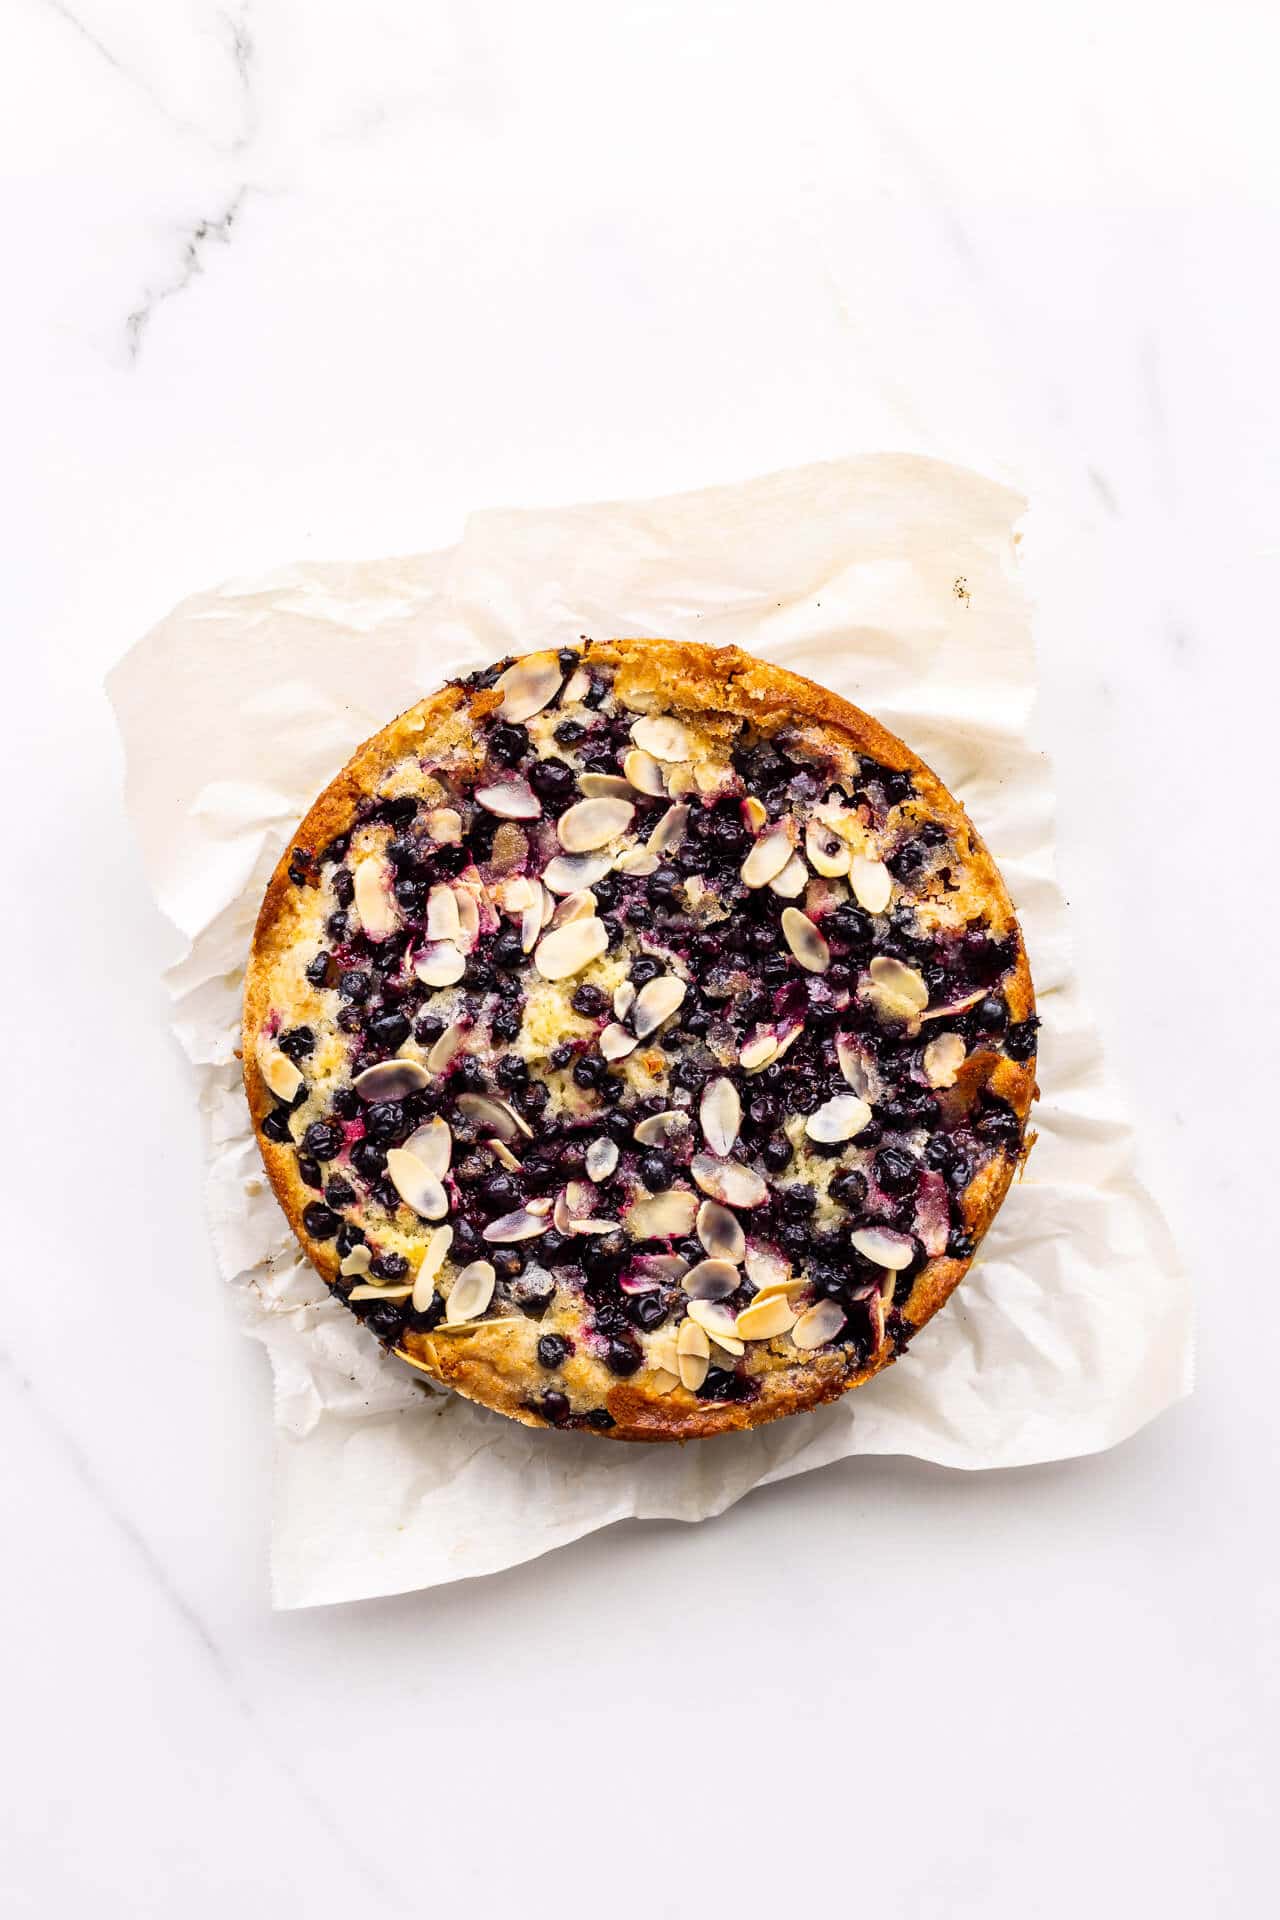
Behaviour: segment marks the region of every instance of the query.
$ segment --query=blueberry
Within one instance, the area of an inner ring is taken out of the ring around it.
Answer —
[[[1008,1008],[1002,996],[994,994],[987,996],[973,1008],[970,1017],[975,1031],[981,1033],[999,1034],[1008,1026]]]
[[[782,1104],[776,1095],[769,1093],[758,1093],[750,1100],[747,1111],[751,1121],[757,1129],[767,1132],[778,1128],[783,1116]]]
[[[623,1112],[619,1111],[606,1115],[602,1123],[605,1134],[620,1146],[626,1144],[631,1138],[636,1119],[635,1111]],[[666,1103],[659,1102],[659,1108],[663,1107]]]
[[[976,1243],[971,1235],[959,1228],[954,1228],[948,1236],[946,1251],[949,1257],[959,1259],[969,1259],[975,1251]]]
[[[783,1171],[789,1164],[793,1155],[791,1143],[785,1134],[779,1133],[769,1138],[764,1144],[762,1150],[762,1157],[768,1170],[775,1173]]]
[[[607,1063],[597,1055],[587,1055],[580,1059],[573,1068],[572,1078],[576,1085],[585,1089],[596,1088],[607,1075]]]
[[[508,1054],[501,1057],[496,1064],[495,1073],[500,1086],[511,1088],[523,1085],[529,1078],[528,1065],[524,1058],[517,1054]]]
[[[590,1019],[601,1017],[605,1013],[607,1004],[604,994],[597,988],[588,984],[582,984],[573,993],[571,1004],[574,1010],[584,1017]]]
[[[398,1339],[403,1329],[405,1317],[402,1304],[394,1302],[378,1302],[373,1304],[364,1317],[364,1323],[382,1342],[391,1343]]]
[[[499,934],[490,948],[490,955],[495,965],[507,971],[514,971],[520,967],[525,956],[520,938],[514,931],[508,929]]]
[[[339,910],[330,915],[325,923],[325,929],[330,938],[335,942],[342,942],[347,938],[349,927],[348,918],[345,911]]]
[[[564,1393],[554,1390],[547,1390],[542,1394],[539,1405],[539,1409],[547,1421],[556,1425],[563,1423],[570,1415],[570,1402]]]
[[[397,874],[412,874],[419,864],[419,847],[416,841],[406,836],[398,836],[389,843],[387,850],[388,857]]]
[[[541,1113],[549,1101],[549,1091],[545,1084],[532,1080],[529,1084],[514,1091],[513,1100],[527,1116],[535,1116]]]
[[[336,837],[326,844],[318,856],[321,865],[331,864],[342,861],[346,856],[349,845],[349,836],[343,835]]]
[[[286,1109],[276,1108],[266,1115],[261,1123],[261,1130],[264,1136],[274,1142],[282,1144],[291,1142],[292,1136]]]
[[[484,1070],[479,1060],[474,1055],[466,1054],[455,1063],[455,1076],[460,1087],[472,1091],[483,1091],[485,1087],[485,1079]]]
[[[695,1093],[700,1091],[707,1079],[707,1070],[694,1059],[687,1058],[680,1061],[674,1071],[673,1077],[677,1085]]]
[[[640,954],[631,962],[630,979],[637,989],[655,979],[663,970],[659,961],[652,956]]]
[[[817,1194],[811,1186],[801,1183],[796,1183],[781,1190],[780,1201],[784,1216],[792,1220],[809,1218],[817,1208]]]
[[[518,1037],[522,1023],[522,1013],[518,1006],[503,1005],[494,1013],[492,1021],[492,1032],[495,1039],[504,1042],[511,1041]]]
[[[393,1250],[375,1255],[371,1262],[370,1271],[375,1278],[392,1282],[403,1281],[407,1275],[409,1270],[407,1258]]]
[[[710,1367],[696,1395],[700,1400],[714,1402],[733,1402],[748,1397],[751,1391],[749,1383],[741,1376],[727,1369]]]
[[[585,1416],[585,1423],[592,1428],[601,1431],[607,1431],[616,1425],[614,1418],[605,1407],[590,1409]]]
[[[285,1031],[280,1037],[277,1043],[280,1051],[293,1061],[298,1062],[310,1055],[315,1049],[315,1034],[309,1026],[299,1026]]]
[[[918,1183],[919,1167],[914,1157],[901,1149],[893,1147],[885,1147],[876,1155],[875,1170],[877,1183],[886,1194],[900,1196],[914,1192]]]
[[[302,1143],[303,1149],[317,1160],[324,1161],[334,1159],[343,1147],[343,1135],[341,1129],[328,1122],[318,1121],[311,1124],[304,1133]]]
[[[583,739],[587,731],[586,727],[580,723],[572,720],[564,720],[555,728],[554,737],[557,743],[563,746],[574,746]]]
[[[494,1249],[490,1256],[499,1280],[509,1283],[517,1281],[523,1273],[523,1256],[516,1247],[500,1247]],[[540,1310],[544,1310],[552,1288],[546,1286],[538,1292]]]
[[[410,1125],[403,1103],[397,1100],[372,1104],[366,1111],[366,1136],[374,1144],[385,1147],[397,1144],[407,1136]]]
[[[603,1280],[612,1278],[626,1257],[627,1247],[621,1233],[615,1232],[606,1235],[592,1236],[582,1236],[588,1241],[580,1256],[580,1262],[585,1273],[592,1279]]]
[[[327,951],[320,950],[307,966],[305,971],[308,982],[317,989],[327,986],[331,960]]]
[[[839,1204],[854,1212],[859,1212],[865,1207],[868,1191],[868,1185],[865,1177],[860,1171],[850,1169],[836,1175],[830,1182],[829,1193]]]
[[[623,1309],[629,1319],[637,1326],[646,1331],[651,1331],[663,1323],[667,1316],[667,1309],[659,1292],[654,1291],[624,1296]]]
[[[353,1204],[356,1198],[355,1190],[349,1182],[341,1178],[333,1178],[327,1182],[324,1188],[325,1199],[329,1205],[337,1209]]]
[[[511,1174],[505,1171],[499,1171],[488,1177],[479,1188],[479,1196],[486,1210],[495,1215],[515,1210],[520,1205],[521,1191]]]
[[[639,1174],[644,1185],[652,1192],[664,1191],[669,1187],[674,1173],[674,1162],[670,1154],[656,1149],[645,1153],[639,1162]]]
[[[433,1330],[443,1319],[447,1304],[440,1294],[434,1293],[428,1307],[421,1311],[410,1307],[406,1315],[406,1324],[412,1331],[425,1332]]]
[[[529,749],[529,737],[525,728],[511,723],[503,722],[494,727],[489,737],[489,750],[496,759],[508,765],[514,765],[524,758]]]
[[[341,997],[346,1000],[358,1003],[366,999],[370,991],[371,984],[369,972],[362,970],[348,970],[339,975],[338,990]]]
[[[332,887],[335,899],[340,908],[350,907],[354,898],[354,877],[351,871],[344,867],[337,870],[332,877]]]
[[[565,803],[576,793],[576,777],[573,770],[566,761],[554,757],[536,761],[529,773],[529,783],[541,799],[552,804]]]
[[[364,1139],[357,1142],[351,1150],[351,1161],[358,1174],[368,1182],[376,1181],[384,1170],[386,1162],[386,1153],[369,1139]]]
[[[368,1037],[379,1047],[393,1052],[407,1040],[411,1029],[409,1020],[399,1011],[384,1011],[371,1019],[367,1024]]]
[[[420,916],[426,905],[426,887],[424,882],[401,877],[395,884],[393,891],[398,904],[406,916],[412,919]]]
[[[336,1249],[340,1257],[344,1258],[357,1246],[365,1241],[365,1234],[363,1229],[352,1223],[344,1222],[339,1230],[336,1241]]]
[[[978,1138],[1006,1152],[1015,1153],[1019,1150],[1021,1142],[1021,1124],[1013,1110],[1005,1102],[993,1101],[974,1123],[974,1130]]]
[[[320,1190],[323,1186],[323,1176],[320,1166],[315,1160],[308,1156],[300,1154],[297,1161],[299,1175],[305,1185]]]
[[[312,1202],[304,1208],[302,1217],[305,1230],[313,1238],[321,1241],[334,1237],[342,1224],[339,1216],[321,1202]]]
[[[536,1344],[539,1363],[545,1368],[552,1369],[559,1367],[568,1355],[570,1349],[567,1341],[559,1335],[549,1334],[541,1337]]]
[[[639,1347],[633,1339],[623,1334],[615,1334],[609,1341],[605,1356],[605,1364],[612,1373],[625,1377],[638,1371],[643,1362],[643,1355]]]
[[[1030,1058],[1037,1048],[1036,1036],[1040,1023],[1037,1017],[1033,1016],[1028,1019],[1010,1026],[1005,1037],[1005,1050],[1015,1061],[1024,1062]]]
[[[386,803],[384,810],[385,816],[394,829],[401,830],[409,825],[417,814],[418,802],[414,797],[405,795],[398,797]]]

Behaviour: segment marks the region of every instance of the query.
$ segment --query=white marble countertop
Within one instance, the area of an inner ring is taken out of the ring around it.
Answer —
[[[7,1557],[0,1906],[38,1916],[384,1915],[468,1902],[520,1914],[768,1911],[830,1900],[837,1874],[867,1911],[915,1917],[1258,1914],[1273,1898],[1268,1816],[1279,1783],[1273,1278],[1262,1201],[1272,1191],[1276,906],[1258,887],[1276,692],[1276,28],[1264,7],[819,6],[336,0],[18,0],[3,29],[6,433],[6,786],[32,828],[8,855],[9,1295],[0,1385]],[[454,539],[469,508],[665,491],[875,446],[939,453],[1021,481],[1035,500],[1026,535],[1078,944],[1203,1302],[1199,1394],[1109,1456],[1020,1473],[964,1475],[865,1458],[753,1497],[714,1524],[621,1528],[497,1579],[377,1604],[274,1617],[267,1606],[266,1362],[232,1330],[201,1229],[196,1118],[156,976],[173,951],[126,835],[102,672],[185,592],[284,560],[414,551]]]

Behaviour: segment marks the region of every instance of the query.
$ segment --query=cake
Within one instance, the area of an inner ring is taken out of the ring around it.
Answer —
[[[243,1065],[247,1096],[269,1179],[302,1249],[334,1294],[404,1366],[522,1423],[636,1441],[683,1440],[747,1428],[833,1400],[890,1364],[961,1282],[1027,1150],[1038,1032],[1027,954],[1004,883],[967,815],[926,765],[870,716],[811,681],[736,649],[632,638],[531,653],[446,684],[376,733],[313,803],[269,883],[255,929],[244,992]]]

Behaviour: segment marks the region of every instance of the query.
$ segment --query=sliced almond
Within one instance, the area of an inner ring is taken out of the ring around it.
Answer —
[[[871,979],[878,987],[907,1001],[917,1010],[922,1011],[928,1004],[928,989],[922,975],[899,960],[888,956],[878,955],[870,961],[869,971]]]
[[[835,1340],[846,1325],[846,1313],[834,1300],[822,1299],[802,1314],[791,1329],[791,1336],[794,1346],[805,1351],[814,1350]]]
[[[743,1045],[739,1054],[739,1063],[747,1073],[757,1072],[772,1062],[778,1051],[778,1037],[772,1030],[758,1028]]]
[[[524,910],[521,917],[520,941],[522,953],[528,954],[533,950],[540,936],[544,922],[542,902],[540,897],[528,905]]]
[[[793,854],[785,867],[769,884],[770,890],[780,897],[793,899],[799,897],[804,891],[809,881],[810,875],[805,863],[799,854]]]
[[[628,829],[636,813],[632,801],[613,798],[583,799],[567,809],[557,821],[557,834],[562,848],[570,855],[590,853],[609,844]]]
[[[968,1010],[986,997],[988,989],[983,986],[965,996],[947,1004],[932,1008],[921,1014],[922,1021],[930,1021],[960,1014]]]
[[[513,1140],[519,1133],[531,1138],[531,1130],[510,1105],[501,1099],[472,1092],[462,1092],[457,1095],[455,1104],[460,1111],[479,1126],[493,1133],[502,1140]]]
[[[562,706],[566,706],[579,703],[584,700],[591,690],[591,676],[586,666],[580,666],[573,672],[565,686],[563,695]]]
[[[780,874],[793,856],[794,848],[790,823],[782,822],[769,829],[756,840],[743,862],[740,872],[741,879],[748,888],[757,889],[767,885]]]
[[[429,811],[425,817],[425,827],[432,841],[439,845],[460,843],[463,836],[463,824],[461,816],[456,809],[445,807]]]
[[[695,783],[698,790],[705,797],[716,795],[733,781],[734,773],[731,766],[711,761],[704,761],[697,764],[693,769]]]
[[[854,1093],[834,1095],[806,1117],[805,1132],[810,1139],[823,1144],[833,1144],[855,1138],[872,1120],[872,1108]]]
[[[554,928],[568,924],[572,921],[591,917],[597,912],[596,896],[589,890],[583,889],[565,895],[555,904],[549,923]]]
[[[339,1274],[345,1277],[367,1274],[370,1269],[372,1257],[371,1249],[366,1244],[359,1244],[351,1249],[349,1253],[343,1257],[339,1267]]]
[[[646,1357],[652,1367],[664,1367],[674,1374],[677,1369],[677,1329],[673,1326],[665,1326],[653,1334],[647,1342]]]
[[[615,870],[631,877],[647,877],[657,871],[660,863],[657,855],[641,847],[630,847],[620,853],[614,863]]]
[[[851,889],[858,903],[865,911],[875,914],[883,913],[888,906],[892,891],[892,878],[887,867],[879,861],[858,853],[851,861],[849,877]]]
[[[702,1385],[709,1369],[710,1345],[706,1331],[693,1320],[686,1318],[681,1324],[677,1337],[677,1354],[678,1370],[681,1383],[689,1392],[696,1392]]]
[[[522,1163],[504,1142],[496,1136],[484,1138],[484,1144],[499,1163],[508,1171],[517,1172],[521,1170]]]
[[[633,748],[626,753],[623,762],[623,771],[630,786],[638,792],[657,798],[667,797],[667,782],[661,765],[651,754],[639,748]]]
[[[473,951],[478,940],[481,926],[480,906],[476,891],[470,885],[459,883],[452,888],[458,920],[459,931],[455,942],[465,954]]]
[[[564,676],[555,653],[543,652],[526,656],[518,660],[497,679],[494,688],[502,693],[502,703],[499,711],[503,720],[516,724],[526,721],[547,706],[561,687]]]
[[[698,782],[693,768],[686,764],[672,764],[665,769],[666,793],[672,800],[679,800],[698,790]]]
[[[776,1289],[789,1283],[791,1278],[790,1263],[773,1247],[757,1243],[749,1246],[745,1258],[745,1267],[748,1278],[759,1293]]]
[[[682,845],[687,831],[690,809],[686,803],[676,802],[664,811],[649,836],[646,847],[653,853],[658,854],[675,850]]]
[[[610,871],[611,863],[608,855],[572,856],[558,855],[551,859],[542,876],[544,886],[554,895],[567,896],[576,894],[592,887]]]
[[[860,1045],[853,1036],[841,1033],[836,1036],[836,1052],[841,1071],[846,1081],[860,1099],[868,1100],[872,1093],[872,1083],[862,1055]]]
[[[850,1245],[869,1262],[895,1272],[903,1270],[910,1264],[915,1252],[914,1244],[910,1237],[892,1230],[878,1227],[867,1227],[850,1234]]]
[[[799,909],[789,907],[784,909],[781,918],[782,931],[790,951],[801,966],[813,973],[825,973],[830,963],[830,952],[827,942],[813,921]]]
[[[534,965],[545,980],[556,981],[576,975],[606,951],[608,944],[608,932],[603,922],[594,916],[575,920],[543,935],[534,951]]]
[[[681,1256],[667,1254],[641,1254],[636,1256],[618,1282],[623,1292],[637,1292],[652,1291],[682,1279],[689,1265]]]
[[[632,1010],[632,1023],[639,1039],[646,1039],[674,1014],[685,999],[687,991],[686,983],[677,976],[666,974],[649,981],[640,989]]]
[[[357,1075],[352,1084],[355,1091],[365,1103],[399,1100],[409,1094],[423,1090],[430,1084],[430,1076],[424,1067],[412,1060],[396,1058],[370,1066]]]
[[[686,1292],[693,1298],[705,1300],[723,1300],[735,1292],[740,1284],[740,1276],[736,1265],[725,1259],[706,1259],[689,1268],[683,1277],[682,1284]]]
[[[745,1354],[745,1345],[736,1335],[736,1321],[732,1311],[721,1302],[695,1298],[690,1301],[687,1310],[688,1318],[703,1328],[713,1343],[737,1358]]]
[[[635,790],[627,780],[621,776],[592,772],[584,772],[578,775],[578,787],[585,799],[613,798],[632,803]]]
[[[417,1156],[402,1148],[391,1148],[387,1154],[387,1173],[399,1195],[421,1217],[431,1220],[443,1219],[448,1210],[448,1198],[442,1183]]]
[[[427,1055],[426,1065],[435,1074],[443,1073],[462,1049],[465,1043],[469,1029],[465,1022],[457,1021],[448,1026],[433,1043]]]
[[[437,1115],[417,1129],[404,1144],[404,1150],[414,1155],[436,1179],[442,1181],[450,1166],[452,1153],[452,1133],[447,1123]]]
[[[390,870],[380,857],[371,855],[357,861],[354,870],[354,901],[363,931],[371,938],[380,939],[395,931],[400,926],[400,917],[388,884]]]
[[[625,1020],[633,1005],[636,997],[636,988],[633,982],[628,979],[620,983],[613,996],[612,1004],[615,1017],[619,1020]]]
[[[661,1367],[655,1367],[651,1375],[650,1384],[653,1392],[660,1395],[668,1394],[681,1384],[679,1374]]]
[[[690,743],[687,728],[672,715],[645,715],[635,721],[631,728],[631,736],[636,745],[660,761],[679,762],[689,759]]]
[[[692,1159],[691,1170],[694,1180],[704,1193],[728,1207],[752,1207],[763,1204],[768,1199],[768,1186],[757,1173],[738,1162],[714,1158],[707,1154],[698,1154]]]
[[[680,1138],[688,1131],[691,1123],[687,1113],[673,1109],[647,1116],[633,1127],[633,1135],[638,1143],[645,1146],[662,1146]]]
[[[618,1220],[604,1217],[588,1216],[572,1219],[569,1224],[569,1232],[579,1235],[596,1235],[608,1233],[617,1230]]]
[[[265,1038],[258,1042],[256,1057],[261,1074],[270,1091],[280,1100],[290,1103],[294,1100],[304,1083],[302,1074],[297,1065]]]
[[[849,845],[828,826],[818,819],[810,819],[806,828],[805,848],[808,859],[815,872],[824,877],[831,878],[843,876],[849,872],[851,858]]]
[[[624,1226],[631,1237],[638,1240],[659,1239],[682,1239],[692,1231],[698,1203],[695,1194],[683,1190],[669,1189],[633,1202],[624,1219]]]
[[[765,824],[768,817],[764,804],[757,796],[749,795],[742,800],[742,814],[744,822],[754,834]]]
[[[953,1086],[966,1057],[966,1049],[964,1039],[957,1033],[947,1033],[938,1036],[925,1047],[922,1059],[923,1071],[928,1084],[935,1089],[945,1089]]]
[[[635,1051],[639,1044],[638,1038],[623,1025],[613,1022],[605,1027],[599,1037],[599,1048],[602,1055],[606,1060],[615,1061],[625,1058]]]
[[[699,1119],[704,1138],[711,1153],[720,1158],[727,1158],[732,1152],[741,1126],[742,1112],[740,1098],[732,1081],[725,1076],[717,1076],[707,1083],[702,1095],[699,1108]]]
[[[547,1231],[551,1223],[546,1216],[526,1208],[521,1208],[495,1219],[484,1228],[482,1238],[491,1244],[505,1245],[518,1243],[539,1236]]]
[[[415,1311],[425,1312],[430,1305],[435,1291],[435,1280],[442,1267],[453,1241],[453,1227],[443,1224],[427,1236],[422,1259],[414,1279],[412,1301]]]
[[[541,905],[540,883],[525,874],[517,874],[501,880],[493,890],[495,899],[503,911],[519,917],[530,905]],[[503,831],[512,823],[504,823]]]
[[[445,1322],[454,1325],[476,1319],[487,1310],[492,1300],[496,1285],[496,1274],[493,1264],[486,1260],[480,1259],[467,1264],[455,1277],[445,1307]]]
[[[431,887],[428,896],[426,931],[428,940],[435,942],[445,941],[458,944],[461,932],[457,899],[451,886],[444,884],[438,884]]]
[[[456,945],[445,941],[424,947],[414,964],[415,975],[423,984],[438,988],[456,984],[464,975],[466,968],[466,958]]]
[[[602,1137],[593,1141],[587,1149],[585,1166],[588,1177],[592,1182],[599,1183],[609,1179],[616,1170],[619,1159],[619,1149],[617,1143],[608,1137]]]
[[[760,1340],[773,1338],[786,1333],[795,1325],[797,1316],[785,1294],[776,1294],[752,1300],[736,1317],[736,1334],[744,1340]]]
[[[746,1236],[735,1215],[716,1201],[705,1199],[699,1208],[696,1220],[696,1231],[703,1248],[712,1259],[725,1260],[736,1264],[742,1261],[746,1252]]]
[[[346,1297],[353,1302],[368,1300],[397,1301],[409,1298],[413,1291],[412,1283],[393,1287],[377,1283],[356,1285],[350,1289]]]
[[[484,809],[504,819],[516,820],[538,818],[541,814],[541,805],[537,797],[526,782],[514,779],[475,788],[475,800]]]

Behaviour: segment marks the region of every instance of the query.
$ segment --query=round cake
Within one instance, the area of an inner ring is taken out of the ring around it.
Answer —
[[[1001,877],[965,813],[929,769],[877,721],[818,685],[740,651],[653,639],[582,643],[497,664],[433,693],[370,739],[313,805],[270,882],[257,923],[246,980],[243,1055],[246,1090],[270,1181],[305,1252],[331,1290],[401,1362],[520,1422],[631,1440],[683,1440],[757,1425],[835,1398],[887,1366],[960,1282],[1026,1151],[1038,1029],[1025,947]]]

